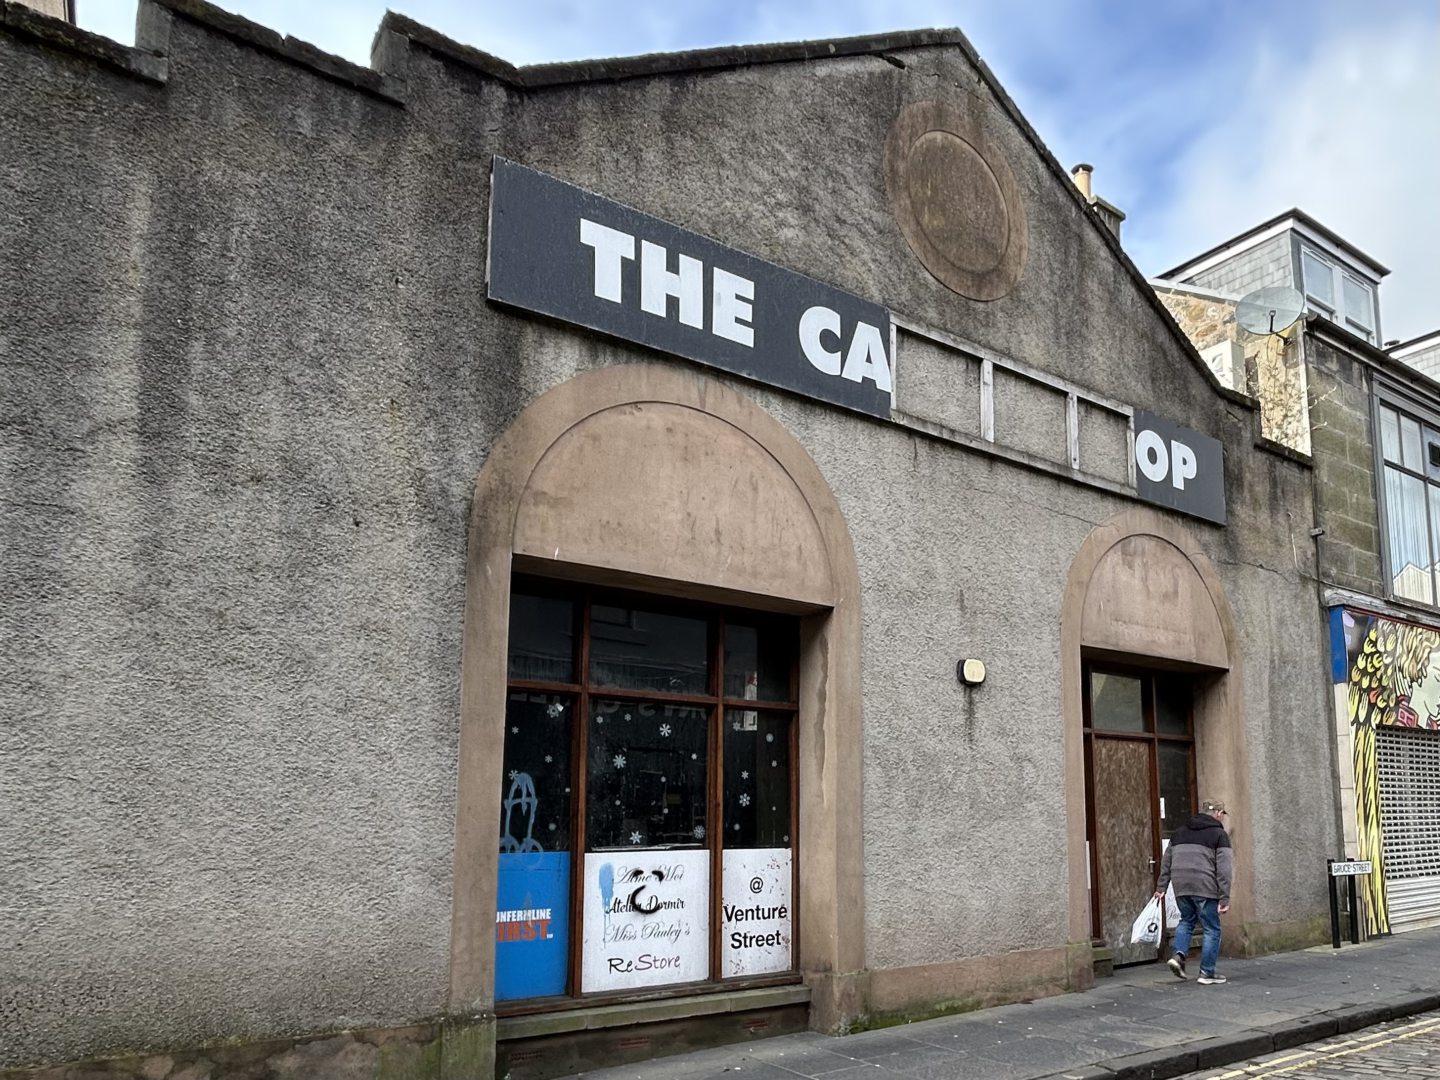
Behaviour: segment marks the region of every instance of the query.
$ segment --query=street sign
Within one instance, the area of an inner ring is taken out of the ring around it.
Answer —
[[[1330,873],[1332,877],[1367,875],[1371,873],[1373,868],[1372,861],[1368,860],[1357,861],[1334,862],[1330,864]]]

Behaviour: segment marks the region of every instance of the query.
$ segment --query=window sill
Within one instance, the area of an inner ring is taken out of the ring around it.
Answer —
[[[808,1003],[811,997],[810,989],[803,985],[789,985],[620,1004],[588,1005],[556,1012],[499,1018],[496,1038],[501,1041],[615,1027],[717,1014]]]
[[[1327,584],[1323,597],[1326,608],[1345,607],[1404,621],[1424,621],[1428,627],[1433,629],[1436,621],[1440,616],[1440,608],[1423,602],[1396,596],[1383,596],[1363,593]]]

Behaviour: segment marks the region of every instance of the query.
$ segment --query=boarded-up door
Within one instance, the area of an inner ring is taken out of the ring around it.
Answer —
[[[1093,767],[1096,859],[1101,931],[1118,964],[1154,960],[1158,954],[1157,946],[1130,944],[1131,925],[1154,892],[1156,877],[1156,806],[1150,745],[1145,741],[1096,736],[1093,741]]]

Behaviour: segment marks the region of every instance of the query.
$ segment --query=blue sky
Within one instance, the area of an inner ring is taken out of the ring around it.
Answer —
[[[1123,245],[1145,273],[1153,275],[1293,205],[1303,208],[1393,271],[1381,289],[1383,336],[1403,339],[1440,327],[1440,19],[1440,0],[1247,0],[693,0],[629,0],[625,3],[564,0],[390,0],[395,8],[453,38],[519,64],[759,42],[831,37],[930,26],[958,27],[966,33],[1062,164],[1093,163],[1097,192],[1127,212]],[[223,0],[221,7],[364,64],[385,0]],[[135,0],[76,0],[82,27],[131,41]]]

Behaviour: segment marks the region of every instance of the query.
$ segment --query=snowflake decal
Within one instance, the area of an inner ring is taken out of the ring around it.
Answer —
[[[666,777],[662,775],[660,779],[661,784],[665,784],[667,781],[667,777]]]
[[[668,815],[669,809],[668,807],[662,807],[662,816]]]
[[[551,822],[548,827],[550,831],[556,831],[557,827],[556,822]]]
[[[632,845],[637,845],[641,843],[643,839],[642,834],[638,831],[633,831],[630,835],[630,841]]]
[[[774,733],[766,733],[766,741],[773,743],[774,739]]]
[[[787,833],[786,835],[784,835],[782,839],[784,843],[789,843],[789,837]]]
[[[732,722],[732,726],[733,730],[737,732],[741,730],[741,721],[737,720]]]
[[[564,707],[562,703],[555,702],[547,706],[547,715],[552,719],[558,718],[563,712]]]
[[[733,827],[734,831],[738,831],[740,830],[740,826],[737,822]]]
[[[748,793],[741,793],[738,800],[740,805],[744,808],[750,806],[751,798]]]
[[[624,754],[616,754],[613,759],[613,764],[616,769],[623,769],[626,765],[626,758]]]
[[[624,721],[632,721],[632,714],[628,712],[623,715]]]
[[[544,759],[546,763],[553,763],[553,755],[546,754]]]
[[[750,775],[747,769],[746,771],[742,771],[741,776],[741,780],[748,780]]]
[[[517,771],[512,769],[509,773],[509,779],[513,782],[516,778],[518,774]]]
[[[598,715],[594,718],[597,725],[603,725],[604,721],[604,717]]]
[[[697,839],[703,839],[705,834],[705,829],[703,825],[696,825],[692,831],[693,836]]]
[[[662,737],[669,737],[672,733],[672,728],[668,723],[660,725],[659,732]]]
[[[516,726],[511,726],[511,734],[518,734],[520,729]]]
[[[698,758],[698,754],[693,752],[692,752],[691,756],[692,760],[697,760]]]
[[[778,761],[776,760],[772,760],[771,765],[773,767],[778,767]]]

